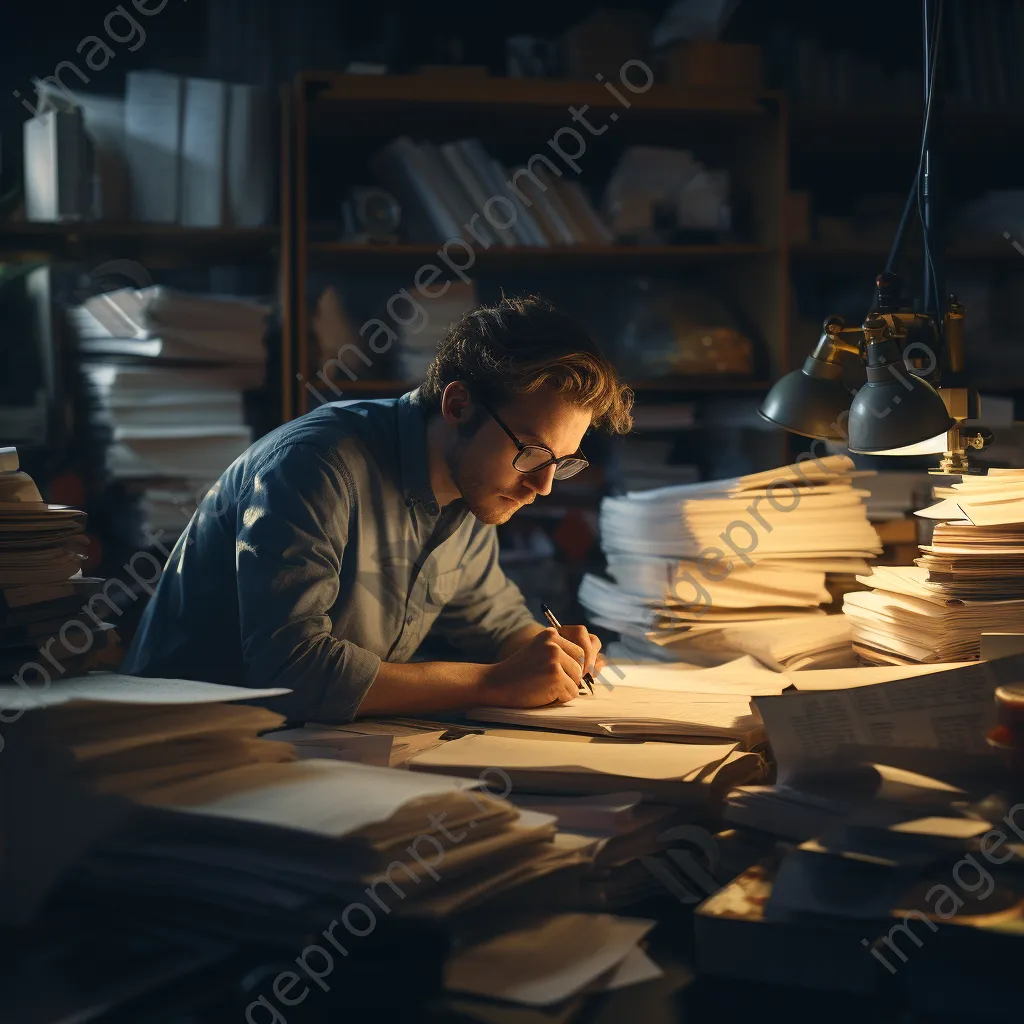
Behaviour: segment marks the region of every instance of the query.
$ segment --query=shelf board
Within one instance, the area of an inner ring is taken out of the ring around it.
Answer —
[[[156,262],[184,255],[194,257],[229,256],[240,261],[249,262],[267,259],[279,246],[280,232],[278,226],[253,228],[206,228],[144,223],[24,223],[0,223],[0,256],[36,257],[77,260],[107,256],[124,257],[143,255]]]
[[[618,110],[624,106],[600,82],[589,80],[508,78],[485,75],[418,74],[369,76],[337,73],[304,72],[299,77],[299,86],[316,103],[366,107],[393,105],[436,106],[472,108],[488,107],[503,110],[533,110],[542,112],[586,105],[597,110]],[[631,93],[617,83],[613,83],[633,109],[646,111],[762,115],[782,98],[779,92],[721,88],[675,88],[665,85],[653,85],[643,92]]]
[[[646,380],[626,381],[636,393],[657,393],[670,394],[675,397],[694,396],[711,393],[718,395],[743,395],[764,393],[771,387],[772,382],[750,380],[723,375],[719,377],[666,378]],[[392,380],[378,380],[363,379],[352,381],[335,380],[334,385],[341,392],[391,394],[402,393],[417,387],[419,382]],[[326,398],[330,389],[315,381]]]
[[[613,266],[625,262],[651,265],[689,263],[745,257],[776,255],[781,251],[778,247],[743,243],[727,244],[647,246],[611,245],[604,246],[588,245],[540,247],[524,246],[493,248],[489,250],[476,250],[476,265],[481,268],[530,269],[539,266],[562,268]],[[439,245],[386,244],[372,245],[325,241],[317,241],[310,244],[311,251],[336,262],[359,268],[372,268],[424,264],[438,261]],[[460,248],[453,248],[452,261],[459,263],[465,259],[466,253]]]
[[[889,246],[851,244],[847,245],[810,244],[794,245],[789,249],[794,262],[811,263],[826,262],[836,264],[875,262],[881,268],[888,256]],[[958,244],[948,247],[945,251],[946,260],[951,263],[985,262],[1008,263],[1024,260],[1024,256],[1012,245],[1012,241],[1001,239],[993,243],[982,243]],[[905,254],[912,259],[920,259],[922,255],[921,249],[911,249]],[[1020,268],[1024,272],[1024,261]]]

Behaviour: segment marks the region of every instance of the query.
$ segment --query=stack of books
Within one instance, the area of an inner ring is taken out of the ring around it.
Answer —
[[[845,595],[844,611],[851,624],[855,649],[864,661],[886,664],[935,663],[979,659],[982,632],[1019,632],[1024,621],[1024,470],[991,470],[987,476],[964,477],[960,483],[933,489],[940,502],[916,514],[936,522],[931,543],[921,546],[915,565],[878,567],[860,581],[872,589]]]
[[[460,239],[471,248],[527,246],[537,247],[609,244],[613,237],[578,182],[568,179],[554,162],[532,159],[530,167],[511,171],[488,153],[478,138],[461,139],[438,146],[430,142],[417,143],[407,136],[400,136],[387,145],[372,163],[379,180],[396,195],[401,205],[403,238],[409,242],[431,244]]]
[[[246,421],[242,392],[262,385],[266,359],[263,341],[268,308],[255,302],[235,298],[189,295],[156,286],[140,290],[126,289],[94,296],[69,311],[90,399],[90,425],[97,443],[103,447],[106,480],[126,482],[142,496],[137,536],[163,531],[172,538],[183,530],[198,501],[223,470],[251,444],[252,432]]]
[[[821,606],[830,602],[829,578],[867,572],[867,560],[881,551],[881,544],[864,511],[865,492],[853,486],[858,474],[847,456],[831,456],[729,480],[664,488],[603,499],[600,516],[601,541],[611,581],[589,574],[582,581],[578,598],[595,625],[619,632],[627,648],[637,656],[715,665],[749,653],[773,669],[848,664],[852,656],[848,623],[840,616],[826,616]]]
[[[109,615],[116,611],[110,600],[95,608],[92,600],[100,591],[104,581],[81,576],[88,547],[85,512],[44,502],[33,479],[21,469],[16,448],[0,448],[0,678],[17,678],[25,687],[48,686],[51,678],[82,669],[118,640],[113,627],[99,616],[102,609]]]

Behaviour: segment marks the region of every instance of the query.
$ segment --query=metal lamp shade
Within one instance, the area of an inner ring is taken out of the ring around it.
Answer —
[[[866,454],[879,453],[924,441],[944,432],[954,424],[939,393],[926,381],[912,374],[906,367],[897,344],[891,340],[868,347],[867,383],[857,392],[850,407],[848,448],[853,452]]]
[[[809,437],[846,442],[846,437],[840,430],[850,403],[850,394],[841,379],[842,369],[838,363],[827,362],[812,355],[806,359],[803,368],[785,375],[772,387],[758,410],[764,419],[793,433]]]

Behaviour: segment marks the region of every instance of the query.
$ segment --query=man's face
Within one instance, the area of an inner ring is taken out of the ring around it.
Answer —
[[[551,490],[555,469],[553,465],[532,473],[519,473],[511,464],[518,451],[512,440],[491,416],[484,412],[482,423],[471,438],[457,436],[450,460],[453,481],[473,514],[485,524],[503,524],[522,506],[533,502],[538,494],[547,495]],[[543,388],[494,410],[522,443],[540,445],[551,450],[556,457],[575,454],[591,421],[590,412],[566,401],[549,389]]]

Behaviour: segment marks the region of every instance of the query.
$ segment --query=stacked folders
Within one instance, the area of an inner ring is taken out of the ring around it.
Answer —
[[[584,579],[578,597],[596,625],[620,632],[627,647],[637,654],[702,663],[720,663],[748,653],[774,669],[845,664],[850,658],[849,626],[842,616],[826,616],[820,606],[831,601],[825,585],[827,574],[865,573],[868,559],[882,550],[879,540],[865,513],[865,491],[855,489],[854,480],[860,475],[846,456],[831,456],[729,480],[657,489],[603,500],[600,517],[601,539],[613,583],[588,574]]]
[[[51,676],[80,668],[96,653],[108,647],[117,637],[112,627],[100,618],[91,600],[98,592],[103,581],[83,578],[80,572],[88,547],[85,512],[44,502],[31,476],[19,469],[18,453],[14,448],[0,449],[0,649],[0,678],[19,677],[26,686],[47,685]],[[107,602],[108,613],[114,610]]]
[[[241,299],[187,295],[156,286],[139,290],[125,289],[93,296],[68,312],[81,354],[91,403],[91,428],[104,449],[106,476],[142,490],[142,528],[180,534],[202,493],[253,440],[243,409],[243,391],[261,386],[265,369],[264,333],[267,307]]]
[[[871,662],[900,664],[959,661],[979,658],[982,632],[1020,631],[1024,616],[1024,470],[991,470],[985,477],[964,477],[961,483],[933,489],[939,503],[916,513],[923,518],[937,520],[931,544],[922,546],[914,566],[876,567],[872,575],[861,580],[873,589],[846,595],[844,609],[853,629],[855,647],[862,658]]]

